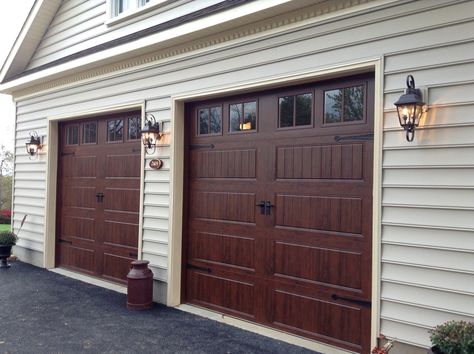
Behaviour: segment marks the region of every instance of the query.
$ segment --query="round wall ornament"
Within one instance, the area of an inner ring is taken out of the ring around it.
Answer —
[[[163,161],[159,159],[152,159],[149,163],[150,168],[157,170],[161,168],[163,165]]]

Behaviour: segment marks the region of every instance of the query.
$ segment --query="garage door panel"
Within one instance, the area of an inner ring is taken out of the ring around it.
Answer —
[[[210,219],[222,221],[231,221],[249,223],[255,223],[255,205],[256,197],[254,193],[222,192],[196,192],[191,196],[192,204],[192,217],[199,219]]]
[[[97,163],[96,156],[81,156],[67,155],[62,159],[63,171],[63,175],[66,177],[70,177],[76,179],[86,178],[90,178],[95,179],[97,175],[97,168],[96,170]]]
[[[226,235],[239,236],[253,239],[257,236],[258,230],[255,224],[248,223],[234,222],[221,222],[220,220],[204,219],[194,219],[190,224],[190,237],[195,234],[201,232],[220,235]]]
[[[214,275],[207,274],[193,271],[188,271],[188,278],[189,280],[187,289],[188,297],[198,304],[210,307],[222,311],[229,312],[244,318],[255,319],[255,308],[254,304],[255,288],[252,283],[245,282]]]
[[[246,269],[248,271],[255,271],[255,240],[252,238],[220,233],[198,232],[192,234],[190,239],[191,245],[191,251],[190,256],[191,260],[209,262],[225,266],[233,266]]]
[[[282,146],[276,148],[277,164],[277,170],[276,177],[279,179],[362,179],[362,172],[361,168],[363,145],[359,144],[331,145],[315,145],[309,144],[300,146]]]
[[[103,213],[103,221],[106,222],[110,221],[113,222],[119,222],[132,223],[138,225],[139,214],[138,211],[110,210],[104,210]]]
[[[140,178],[140,170],[141,168],[140,163],[139,154],[135,153],[133,154],[119,154],[115,155],[108,154],[106,157],[106,173],[105,177],[128,178]],[[126,150],[133,150],[131,147]]]
[[[103,258],[103,270],[104,268],[103,277],[104,277],[116,282],[126,283],[126,277],[130,269],[130,263],[137,257],[129,257],[119,256],[115,254],[104,253]]]
[[[275,225],[282,226],[329,231],[344,232],[356,234],[361,234],[362,207],[362,200],[358,198],[328,197],[320,196],[294,195],[276,195],[276,218]]]
[[[107,220],[105,222],[106,226],[103,237],[103,242],[112,245],[119,247],[125,246],[132,247],[136,248],[138,243],[138,224],[134,223],[119,222]]]
[[[274,323],[287,328],[294,332],[307,336],[319,338],[324,338],[336,344],[357,350],[361,350],[361,340],[359,328],[363,325],[361,309],[325,300],[281,290],[275,290],[273,294],[274,314]]]
[[[192,175],[196,178],[256,178],[256,149],[238,149],[232,150],[195,151],[191,152],[192,170]]]
[[[78,269],[78,270],[92,274],[95,272],[95,250],[76,246],[66,243],[61,242],[59,246],[59,252],[61,265],[70,268]]]
[[[63,222],[61,224],[61,238],[67,237],[72,237],[80,239],[90,240],[94,240],[96,237],[96,224],[94,218],[82,217],[72,215],[70,216],[63,216],[62,218]]]
[[[95,186],[69,186],[69,188],[64,188],[63,193],[64,203],[63,201],[65,207],[95,209],[97,205],[96,198],[96,190]]]
[[[124,212],[122,211],[134,212],[138,211],[140,202],[139,189],[112,188],[104,188],[104,196],[103,200],[104,208],[105,209],[110,212],[113,211]]]
[[[361,289],[361,276],[358,271],[361,265],[361,253],[315,247],[298,244],[292,244],[284,242],[275,242],[275,246],[274,265],[275,275],[281,275],[295,278],[299,281],[305,283],[318,282],[341,286],[354,289]],[[303,258],[305,262],[300,262]]]
[[[246,179],[229,178],[225,179],[197,179],[190,183],[190,188],[195,192],[218,192],[227,193],[231,192],[244,193],[251,193],[255,194],[257,190],[256,185],[256,180],[252,179]],[[194,196],[190,196],[189,200],[190,198]]]

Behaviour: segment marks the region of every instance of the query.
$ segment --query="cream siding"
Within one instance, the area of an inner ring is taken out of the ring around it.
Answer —
[[[427,329],[448,319],[474,319],[474,111],[474,60],[473,56],[474,40],[474,1],[424,1],[402,1],[360,14],[312,23],[307,19],[299,29],[294,24],[259,34],[189,53],[188,57],[173,57],[133,70],[75,84],[63,89],[52,89],[47,93],[41,93],[17,101],[17,144],[15,164],[14,217],[16,227],[25,213],[29,214],[19,246],[43,252],[44,207],[46,166],[44,155],[31,162],[24,151],[24,143],[31,129],[44,136],[47,131],[47,117],[101,108],[145,99],[145,110],[170,126],[172,97],[190,92],[210,91],[250,82],[277,79],[288,75],[376,58],[383,58],[383,108],[382,217],[380,255],[381,281],[380,332],[391,338],[419,346],[429,346]],[[172,158],[168,140],[153,156],[163,159],[165,167],[157,171],[148,168],[149,155],[145,159],[142,258],[150,260],[156,280],[167,282],[170,220],[170,169]],[[404,91],[406,74],[414,75],[418,87],[423,87],[430,110],[417,131],[414,143],[407,143],[397,121],[393,103]],[[70,9],[61,8],[49,32],[68,21],[66,14],[80,9],[70,1],[65,3]],[[71,36],[70,45],[54,55],[63,56],[77,46]],[[40,65],[39,53],[47,53],[41,46],[31,66]],[[113,38],[112,26],[101,40]],[[49,53],[42,60],[54,58],[53,53]],[[92,7],[90,13],[101,12]],[[97,1],[100,9],[105,2]]]
[[[107,5],[106,0],[70,0],[64,2],[55,16],[27,68],[31,69],[43,65],[61,58],[124,36],[174,19],[222,1],[223,0],[181,0],[164,3],[163,6],[150,6],[153,10],[137,17],[133,17],[121,23],[106,25],[107,19]]]

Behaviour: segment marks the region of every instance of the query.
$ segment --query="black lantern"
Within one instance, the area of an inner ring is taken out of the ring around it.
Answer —
[[[26,150],[28,154],[29,156],[30,154],[30,159],[37,156],[38,152],[42,147],[41,140],[36,131],[34,131],[29,133],[30,135],[30,139],[31,140],[26,143]]]
[[[157,141],[161,139],[162,134],[160,131],[160,126],[158,122],[156,122],[154,115],[150,115],[146,119],[145,125],[140,131],[141,136],[143,144],[148,154],[153,154],[156,148]]]
[[[415,88],[415,81],[412,75],[408,75],[406,80],[407,88],[405,92],[394,104],[397,108],[399,122],[406,132],[406,138],[409,142],[413,141],[415,133],[415,128],[418,127],[420,119],[423,113],[423,107],[425,104],[422,100],[422,94],[420,90]]]

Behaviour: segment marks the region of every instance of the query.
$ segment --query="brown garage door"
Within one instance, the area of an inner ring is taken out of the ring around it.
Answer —
[[[187,162],[187,219],[185,287],[184,299],[188,302],[358,352],[368,352],[370,348],[371,250],[372,222],[373,102],[373,77],[359,76],[346,79],[211,101],[188,104],[186,116],[189,128]]]
[[[60,137],[58,187],[57,265],[117,282],[125,283],[130,261],[137,258],[140,187],[140,138],[138,130],[140,126],[140,112],[129,112],[99,118],[60,123]]]

